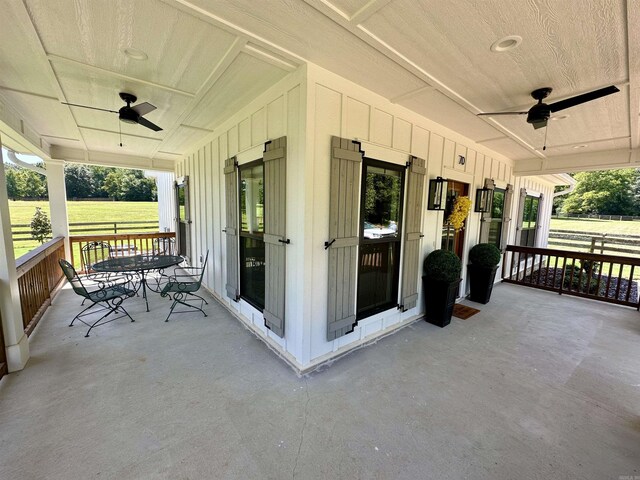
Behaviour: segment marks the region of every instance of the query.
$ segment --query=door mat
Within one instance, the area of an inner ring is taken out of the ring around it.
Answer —
[[[453,311],[453,316],[465,320],[481,311],[472,307],[460,304],[455,304]]]

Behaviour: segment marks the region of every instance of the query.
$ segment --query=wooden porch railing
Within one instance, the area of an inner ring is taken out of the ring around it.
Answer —
[[[176,254],[175,249],[175,232],[145,232],[143,233],[107,234],[85,235],[73,235],[69,236],[71,251],[71,262],[78,271],[86,271],[85,262],[87,259],[91,263],[108,257],[108,252],[102,252],[94,253],[95,258],[86,259],[81,255],[82,247],[91,242],[105,242],[109,244],[114,256],[123,256],[141,254],[157,254],[161,253]]]
[[[55,289],[63,278],[63,273],[57,261],[65,257],[64,240],[61,236],[49,241],[17,259],[16,266],[25,334],[30,335],[50,303]]]
[[[638,284],[634,279],[634,272],[640,265],[640,258],[541,248],[527,247],[508,245],[504,255],[502,276],[503,282],[528,286],[607,302],[630,306],[640,309],[640,303],[638,293]]]

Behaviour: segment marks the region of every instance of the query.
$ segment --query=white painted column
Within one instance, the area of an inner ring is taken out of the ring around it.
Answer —
[[[69,232],[67,206],[64,167],[64,162],[56,160],[46,160],[47,182],[50,210],[50,217],[53,238],[61,236],[64,237],[65,249],[65,258],[71,259],[70,251]]]
[[[152,172],[156,179],[159,219],[159,229],[161,232],[168,231],[174,231],[176,227],[176,210],[175,187],[175,175],[171,172]]]
[[[4,165],[0,148],[0,161],[2,161],[2,168],[0,168],[0,225],[1,229],[0,240],[0,310],[5,343],[8,371],[12,372],[22,370],[29,358],[29,343],[24,331],[17,277],[15,257],[13,248],[12,233]]]

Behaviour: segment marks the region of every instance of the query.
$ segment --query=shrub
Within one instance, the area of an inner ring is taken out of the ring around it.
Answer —
[[[492,268],[498,265],[501,259],[501,252],[495,245],[487,243],[480,243],[471,248],[469,252],[469,260],[473,265],[486,268]]]
[[[37,207],[30,224],[32,238],[33,238],[42,244],[46,239],[50,237],[52,230],[51,224],[45,212],[43,212],[41,208]]]
[[[459,280],[462,266],[459,258],[452,252],[444,250],[435,250],[426,257],[423,265],[424,275],[430,279],[435,281],[439,281],[451,283]]]
[[[575,265],[566,265],[564,269],[563,288],[568,290],[579,291],[587,293],[596,293],[598,286],[597,279],[591,278],[587,286],[587,281],[589,276],[588,273],[582,273],[582,279],[579,278],[582,271],[582,267]],[[572,276],[572,271],[573,273],[573,279]]]

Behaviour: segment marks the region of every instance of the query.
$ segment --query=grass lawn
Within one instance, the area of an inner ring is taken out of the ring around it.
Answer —
[[[571,230],[583,233],[599,233],[640,235],[640,221],[630,221],[608,220],[573,218],[552,218],[550,226],[551,230]]]
[[[158,221],[158,213],[157,202],[123,202],[101,201],[68,201],[67,205],[68,211],[69,223],[108,222]],[[49,205],[48,201],[9,201],[9,205],[12,225],[29,224],[37,206],[40,207],[50,218]],[[14,243],[14,250],[16,258],[39,246],[36,241],[30,240],[28,241],[18,241]],[[86,232],[91,234],[108,233],[113,233],[113,228],[102,231]],[[29,230],[23,227],[14,229],[14,236],[29,236],[29,234],[15,234],[16,230],[20,231]],[[73,227],[73,233],[82,233],[75,230],[79,227]],[[148,227],[140,231],[150,231]],[[126,230],[131,233],[137,230]],[[157,226],[152,230],[157,230]]]

